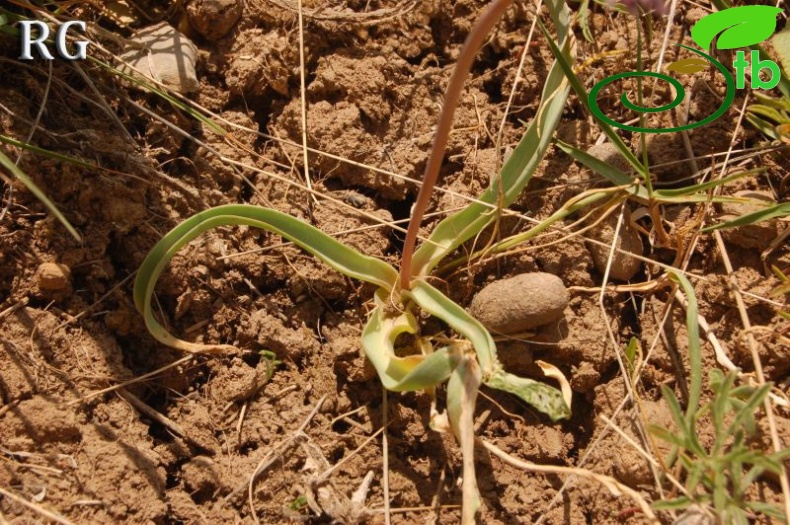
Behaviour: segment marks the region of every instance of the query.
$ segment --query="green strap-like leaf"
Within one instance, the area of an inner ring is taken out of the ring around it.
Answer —
[[[462,210],[446,218],[438,224],[427,241],[414,252],[412,274],[416,278],[430,274],[440,260],[460,245],[476,235],[495,219],[498,211],[496,206],[507,207],[519,196],[545,155],[553,134],[561,118],[570,88],[560,65],[556,62],[552,65],[545,82],[540,105],[535,116],[521,140],[503,167],[500,175],[479,199]],[[569,33],[569,11],[564,2],[557,0],[547,0],[547,4],[550,10],[565,57],[571,57]]]
[[[178,225],[156,244],[141,264],[134,286],[134,299],[137,310],[144,316],[147,327],[157,340],[171,347],[192,352],[201,351],[226,351],[232,348],[225,345],[198,345],[181,340],[171,335],[157,322],[152,313],[150,303],[155,285],[162,271],[179,249],[207,230],[221,226],[238,225],[252,226],[274,232],[293,242],[335,269],[348,276],[375,284],[386,289],[392,289],[397,279],[397,272],[389,265],[377,259],[364,255],[334,239],[320,230],[289,215],[273,210],[250,205],[226,205],[213,208],[197,214]]]
[[[718,224],[709,226],[701,231],[708,232],[721,229],[754,224],[779,217],[784,217],[790,215],[790,203],[782,203],[744,215],[733,220]]]
[[[571,409],[566,405],[561,392],[557,389],[541,382],[507,373],[500,369],[490,376],[485,382],[487,386],[514,394],[541,412],[549,416],[552,421],[570,417]]]
[[[72,236],[79,242],[81,242],[81,237],[74,227],[72,226],[61,212],[39,187],[0,149],[0,165],[6,169],[16,178],[23,183],[34,196],[41,201],[44,206],[58,219]]]
[[[686,310],[686,327],[687,331],[690,375],[686,420],[687,424],[691,425],[699,406],[702,387],[702,369],[701,346],[699,334],[699,318],[697,302],[693,287],[688,279],[682,273],[673,271],[669,273],[671,279],[679,284],[686,298],[687,303]]]

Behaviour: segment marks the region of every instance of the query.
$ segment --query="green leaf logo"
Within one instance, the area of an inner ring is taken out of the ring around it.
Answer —
[[[774,33],[776,26],[776,15],[782,12],[781,8],[759,5],[748,5],[728,9],[708,15],[703,18],[692,27],[691,32],[692,39],[703,50],[710,51],[713,40],[717,34],[721,33],[717,42],[717,49],[731,49],[739,47],[745,47],[760,43],[768,38]]]

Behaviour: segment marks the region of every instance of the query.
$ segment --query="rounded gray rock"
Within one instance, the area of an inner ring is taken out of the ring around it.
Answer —
[[[130,68],[124,64],[119,68],[122,72],[138,79],[143,82],[148,82],[146,75],[160,82],[166,86],[182,94],[186,94],[198,91],[200,86],[196,75],[195,66],[197,58],[197,47],[187,37],[164,21],[141,30],[131,39],[121,57],[124,61],[129,63],[134,69]],[[136,84],[131,85],[141,87]]]
[[[539,272],[522,274],[494,282],[483,288],[474,298],[470,307],[470,313],[491,332],[510,334],[527,331],[556,321],[561,319],[570,299],[569,293],[561,279],[553,274]]]
[[[634,170],[630,164],[615,145],[609,142],[603,142],[605,143],[592,145],[587,149],[587,153],[592,156],[613,166],[627,175]]]

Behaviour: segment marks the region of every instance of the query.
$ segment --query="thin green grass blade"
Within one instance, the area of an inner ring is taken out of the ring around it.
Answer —
[[[54,204],[38,186],[0,149],[0,165],[7,170],[16,178],[21,181],[36,198],[58,219],[77,242],[82,242],[81,236]]]
[[[606,197],[607,193],[601,191],[593,193],[585,193],[572,198],[553,214],[528,230],[501,240],[492,245],[469,254],[463,254],[439,267],[441,273],[451,270],[485,255],[493,255],[506,251],[535,237],[555,223],[580,210]]]
[[[41,156],[68,163],[88,169],[100,169],[99,167],[92,164],[79,158],[48,150],[34,145],[23,142],[8,136],[0,134],[0,142],[12,145],[31,152]]]
[[[679,272],[669,272],[670,278],[679,284],[687,300],[686,315],[686,323],[690,371],[689,398],[686,413],[686,421],[690,426],[699,407],[702,386],[702,363],[698,319],[698,309],[697,302],[693,287],[687,278]]]
[[[757,91],[752,93],[758,105],[759,104],[771,107],[784,112],[790,113],[790,98],[785,97],[775,98],[762,94]]]
[[[769,122],[752,114],[747,111],[746,118],[752,125],[765,135],[770,138],[775,140],[779,139],[779,135],[776,133],[775,126]]]
[[[706,233],[716,230],[754,224],[779,217],[784,217],[790,215],[790,203],[782,203],[776,205],[770,206],[764,209],[744,215],[733,220],[707,227],[701,230]]]
[[[748,106],[747,111],[752,114],[771,120],[779,124],[787,122],[788,119],[786,114],[766,105],[753,104],[755,105]]]
[[[162,88],[150,82],[147,82],[142,79],[124,72],[101,60],[89,55],[89,59],[108,71],[113,74],[144,89],[148,90],[167,101],[177,108],[185,112],[199,121],[206,125],[219,135],[224,137],[229,134],[223,127],[204,115],[202,112],[198,111],[178,98],[172,95]]]
[[[615,186],[624,186],[634,184],[635,180],[621,171],[611,164],[604,161],[594,156],[579,148],[558,139],[553,140],[557,147],[577,161],[607,179]]]
[[[711,196],[704,192],[718,186],[722,186],[737,180],[764,172],[766,168],[751,169],[723,178],[675,189],[653,190],[652,195],[652,201],[663,203],[716,202],[738,202],[736,198]],[[650,195],[644,186],[635,184],[634,180],[614,166],[572,145],[559,140],[555,140],[557,147],[588,168],[602,176],[616,186],[631,186],[623,190],[630,193],[636,198],[643,202],[649,202]]]
[[[692,500],[684,496],[679,497],[667,500],[660,500],[653,503],[652,508],[658,511],[673,511],[682,510],[690,506],[693,502]]]
[[[197,214],[178,225],[154,246],[140,266],[134,285],[134,299],[137,310],[144,316],[147,327],[154,337],[166,345],[191,352],[204,350],[225,351],[229,348],[224,345],[197,345],[178,339],[171,335],[157,322],[152,313],[150,304],[155,285],[162,271],[179,249],[207,230],[221,226],[236,225],[247,225],[274,232],[293,242],[335,269],[350,277],[372,283],[389,290],[394,287],[398,274],[391,266],[377,259],[361,254],[337,241],[320,230],[293,217],[275,210],[248,205],[232,204],[213,208]]]
[[[588,94],[581,81],[574,71],[571,64],[565,56],[556,45],[544,25],[540,24],[541,29],[546,37],[550,48],[555,57],[556,63],[561,66],[565,75],[580,101],[590,115],[593,115],[598,125],[621,154],[641,176],[645,180],[650,176],[645,166],[641,163],[611,126],[594,115],[590,109],[588,99]]]
[[[662,440],[679,448],[686,448],[686,444],[682,437],[659,425],[649,424],[647,427],[648,432],[654,436]]]
[[[740,428],[745,428],[752,431],[749,427],[754,427],[753,421],[755,412],[762,403],[769,393],[774,383],[765,383],[755,390],[750,398],[740,407],[733,420],[730,424],[727,430],[727,435],[733,435]]]
[[[660,201],[664,201],[678,197],[680,198],[693,196],[696,194],[703,194],[714,188],[725,185],[743,178],[755,176],[765,172],[768,168],[754,168],[756,169],[747,170],[719,179],[675,189],[663,189],[655,191],[656,200]],[[707,199],[709,195],[704,195]]]

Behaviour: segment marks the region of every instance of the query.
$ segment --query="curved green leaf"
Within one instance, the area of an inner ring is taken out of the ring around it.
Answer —
[[[26,186],[31,193],[58,219],[77,242],[82,242],[81,236],[54,204],[38,186],[0,149],[0,165],[6,169]]]
[[[154,318],[150,304],[155,285],[162,271],[179,249],[207,230],[221,226],[236,225],[247,225],[271,231],[293,242],[335,269],[348,276],[372,283],[391,290],[397,280],[397,272],[389,265],[377,259],[361,254],[355,250],[342,244],[320,230],[289,215],[273,210],[250,205],[226,205],[213,208],[197,214],[178,225],[161,239],[152,249],[141,264],[134,285],[134,300],[136,308],[144,317],[147,327],[153,336],[162,343],[177,349],[193,352],[206,351],[228,351],[234,348],[227,345],[200,345],[181,340],[171,335]]]
[[[404,333],[415,334],[418,330],[417,322],[411,312],[406,311],[394,316],[388,315],[386,306],[389,299],[386,290],[380,289],[376,294],[376,307],[370,315],[362,333],[361,342],[364,352],[375,368],[384,387],[392,391],[413,391],[434,387],[448,379],[458,362],[459,353],[449,346],[432,353],[398,357],[395,352],[395,342],[398,336]]]
[[[499,365],[496,356],[496,348],[492,337],[479,321],[473,317],[461,307],[425,281],[421,279],[413,282],[411,291],[404,292],[404,296],[411,299],[418,305],[432,315],[442,320],[458,333],[462,335],[470,341],[476,353],[484,378],[491,374]]]

